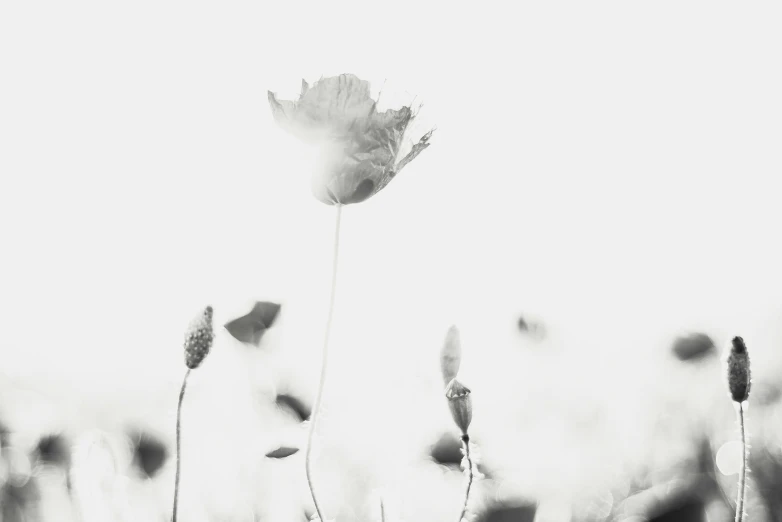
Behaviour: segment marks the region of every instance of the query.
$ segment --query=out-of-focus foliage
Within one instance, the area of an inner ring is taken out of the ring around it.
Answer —
[[[482,354],[483,365],[468,357],[462,368],[473,389],[474,421],[470,427],[485,478],[476,483],[470,505],[473,516],[482,521],[527,520],[617,521],[643,517],[654,520],[730,520],[735,492],[736,428],[717,349],[729,340],[718,330],[701,334],[681,332],[649,349],[612,349],[622,339],[603,338],[603,348],[581,351],[557,344],[562,334],[548,325],[546,338],[532,337],[517,324],[500,344],[499,337]],[[4,421],[1,479],[3,522],[30,520],[167,520],[173,485],[173,429],[177,382],[141,382],[135,390],[93,389],[88,383],[3,377],[0,383],[0,417]],[[305,520],[313,511],[303,472],[303,445],[312,384],[296,376],[298,362],[286,356],[285,335],[264,337],[260,344],[242,343],[222,329],[209,357],[192,379],[183,412],[182,519],[187,521],[270,520],[277,522]],[[377,373],[358,347],[346,346],[333,358],[314,472],[329,513],[345,522],[373,520],[379,507],[373,501],[382,490],[387,520],[448,521],[457,515],[464,484],[461,471],[458,432],[449,416],[438,361],[440,345],[429,347],[431,367],[405,376]],[[759,360],[748,417],[752,448],[748,510],[753,521],[778,521],[782,480],[780,382],[772,369],[779,365],[773,329],[762,327],[755,334],[753,360]],[[708,338],[715,341],[698,357],[682,357],[682,338],[692,343]],[[283,307],[277,329],[297,328]],[[474,329],[469,336],[470,349],[481,340]]]

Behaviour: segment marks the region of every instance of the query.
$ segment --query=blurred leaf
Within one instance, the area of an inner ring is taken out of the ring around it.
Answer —
[[[485,511],[479,518],[480,522],[534,522],[535,516],[537,510],[535,505],[521,505],[517,506],[500,504],[493,506]]]
[[[778,402],[782,393],[779,387],[772,383],[762,382],[753,382],[752,393],[750,397],[750,401],[755,404],[763,406],[768,406]]]
[[[276,402],[277,406],[292,413],[294,415],[302,422],[309,419],[311,413],[309,408],[301,401],[297,398],[286,394],[279,394],[276,398]]]
[[[233,337],[242,342],[258,346],[265,330],[271,327],[275,321],[281,307],[279,304],[270,302],[256,302],[252,310],[247,314],[231,321],[225,324],[225,328]]]
[[[713,341],[708,335],[701,333],[697,333],[680,337],[675,340],[672,349],[675,356],[682,361],[686,361],[699,360],[712,353],[716,353],[716,347]]]
[[[463,457],[461,449],[462,445],[461,441],[454,435],[450,433],[446,433],[431,447],[430,456],[436,463],[447,466],[459,467]]]
[[[703,502],[697,498],[692,498],[679,505],[670,508],[650,519],[650,522],[704,522],[707,520]]]
[[[546,330],[544,325],[538,322],[530,321],[523,317],[519,317],[517,322],[517,326],[520,331],[537,340],[541,340],[546,337]]]
[[[168,456],[168,452],[165,444],[148,435],[144,434],[139,436],[134,448],[133,461],[149,478],[155,476],[163,466]]]
[[[287,457],[292,455],[298,452],[300,448],[296,448],[290,447],[282,446],[266,454],[266,457],[271,458],[279,459]]]
[[[37,457],[42,461],[47,463],[67,466],[70,460],[70,450],[62,436],[55,434],[44,436],[39,440],[36,449]]]

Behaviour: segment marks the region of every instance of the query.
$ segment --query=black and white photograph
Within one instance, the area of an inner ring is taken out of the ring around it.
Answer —
[[[0,0],[0,522],[782,522],[782,75],[782,4],[776,2],[490,1],[398,0],[251,1],[247,0]]]

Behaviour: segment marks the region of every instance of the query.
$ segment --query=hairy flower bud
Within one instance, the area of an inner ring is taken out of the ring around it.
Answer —
[[[197,368],[208,354],[213,342],[215,336],[212,323],[213,315],[213,310],[211,306],[207,306],[204,310],[190,325],[186,331],[185,336],[184,348],[185,352],[185,361],[188,368],[193,369]]]
[[[472,408],[471,391],[456,379],[452,379],[446,388],[445,395],[448,400],[448,404],[453,419],[458,428],[460,429],[463,436],[467,436],[467,431],[472,419]]]
[[[736,402],[743,402],[748,399],[751,383],[750,363],[747,348],[742,337],[735,337],[732,341],[731,349],[727,361],[727,371],[728,385],[732,400]]]
[[[448,330],[444,344],[441,350],[441,369],[445,386],[457,376],[460,366],[462,353],[459,330],[456,326],[451,326]]]

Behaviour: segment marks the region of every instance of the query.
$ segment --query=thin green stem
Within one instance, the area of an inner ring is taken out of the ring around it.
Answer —
[[[180,391],[177,409],[176,432],[176,461],[175,484],[173,506],[172,522],[177,522],[178,501],[179,493],[181,459],[181,411],[187,383],[191,370],[189,367],[185,374]]]
[[[745,419],[745,415],[743,403],[738,403],[738,418],[741,438],[742,458],[739,477],[737,505],[736,509],[735,522],[742,522],[744,519],[746,487],[746,475],[748,463],[748,449],[746,437]]]
[[[333,247],[331,282],[330,295],[322,351],[321,368],[318,387],[312,412],[305,456],[305,467],[307,480],[317,514],[321,522],[327,522],[316,496],[312,476],[312,453],[313,443],[320,412],[327,367],[327,359],[333,316],[337,282],[341,214],[343,205],[337,203],[336,208],[335,229]]]
[[[458,522],[462,522],[466,515],[468,506],[469,497],[474,477],[473,465],[470,453],[469,440],[470,442],[469,436],[465,434],[461,438],[465,456],[468,467],[468,479],[463,506]]]

